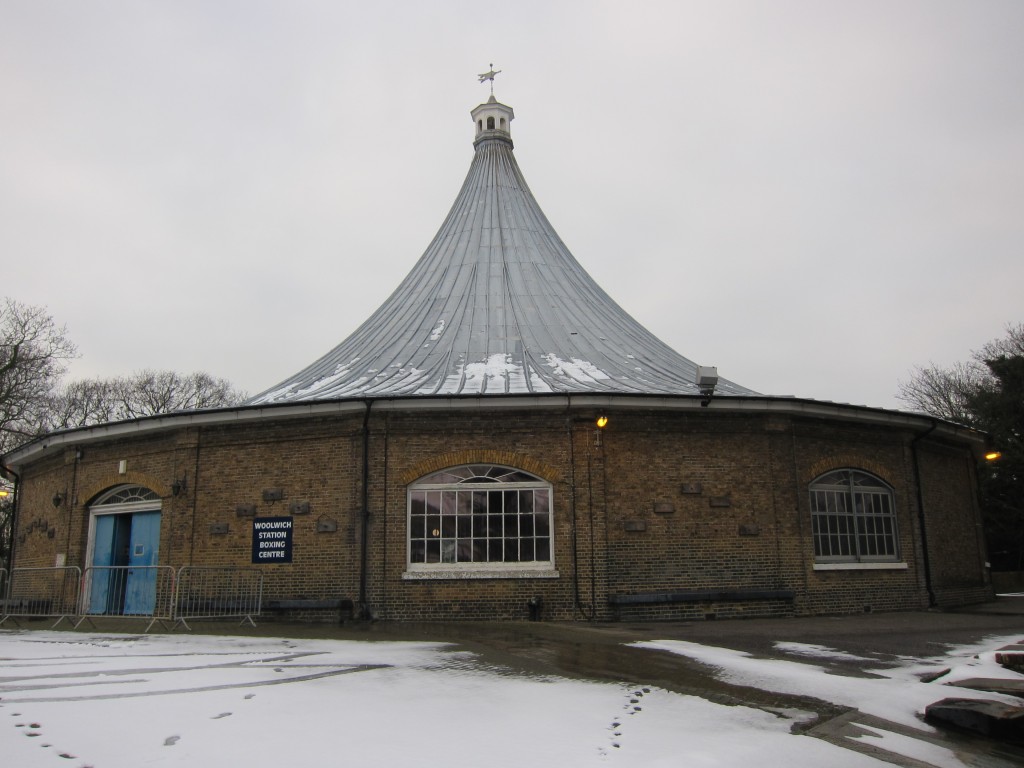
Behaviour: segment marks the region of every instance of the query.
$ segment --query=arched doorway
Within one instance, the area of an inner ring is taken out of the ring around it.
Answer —
[[[89,613],[115,615],[153,615],[156,597],[156,566],[158,562],[162,503],[160,497],[150,489],[137,485],[127,485],[114,488],[101,496],[90,506],[88,563],[92,574],[89,586]]]

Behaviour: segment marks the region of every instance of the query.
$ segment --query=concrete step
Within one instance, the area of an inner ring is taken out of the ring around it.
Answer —
[[[949,726],[979,734],[992,738],[1018,743],[1024,742],[1024,706],[1011,706],[998,701],[948,698],[925,707],[925,721],[934,725]]]
[[[1009,645],[999,649],[995,653],[995,661],[1005,667],[1018,671],[1024,670],[1024,643]]]
[[[1024,698],[1024,678],[1016,679],[992,678],[969,678],[964,680],[948,683],[946,685],[987,692],[1011,695]]]

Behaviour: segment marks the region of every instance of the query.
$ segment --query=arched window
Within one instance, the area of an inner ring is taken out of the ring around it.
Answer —
[[[819,562],[877,562],[896,561],[899,556],[897,523],[892,488],[878,478],[865,472],[853,469],[843,469],[830,472],[819,477],[810,484],[810,504],[815,558]]]
[[[150,506],[154,503],[159,505],[160,497],[153,491],[143,486],[137,485],[123,485],[110,490],[97,499],[91,506],[92,508],[101,507],[111,509],[116,506],[123,505],[131,505],[142,502],[146,502],[142,506]]]
[[[495,121],[493,116],[487,118],[487,129],[492,131],[495,127]]]
[[[408,567],[410,571],[493,570],[553,569],[552,528],[552,497],[550,484],[522,470],[496,465],[467,465],[443,470],[424,477],[410,486],[408,494]]]

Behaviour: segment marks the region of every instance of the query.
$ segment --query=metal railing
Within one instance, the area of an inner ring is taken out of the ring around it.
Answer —
[[[82,578],[81,569],[76,566],[57,567],[16,567],[7,575],[6,593],[0,592],[3,597],[0,603],[0,626],[10,618],[55,618],[54,629],[66,618],[74,624],[73,618],[77,616]]]
[[[188,620],[237,618],[253,626],[262,609],[263,575],[259,569],[244,567],[182,566],[176,572],[172,566],[89,566],[83,571],[75,566],[59,567],[15,568],[9,573],[0,568],[0,626],[9,618],[55,618],[54,629],[66,618],[76,628],[86,620],[95,626],[93,618],[121,618],[150,619],[146,632],[159,622],[166,629],[172,621],[172,630],[179,624],[190,630]]]
[[[174,621],[173,611],[175,590],[175,572],[172,566],[90,566],[85,569],[83,594],[79,611],[80,618],[75,626],[94,617],[151,618],[150,622],[145,631],[149,631],[154,624]]]
[[[174,609],[175,621],[189,630],[188,619],[218,619],[239,618],[241,623],[247,622],[255,627],[254,616],[260,616],[262,604],[263,574],[259,569],[244,567],[182,566],[177,573],[177,590]]]

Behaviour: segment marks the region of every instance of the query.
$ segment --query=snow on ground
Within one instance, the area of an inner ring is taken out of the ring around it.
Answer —
[[[0,630],[0,760],[5,768],[191,766],[245,765],[249,768],[289,766],[516,766],[744,766],[769,762],[792,767],[878,768],[887,764],[817,739],[790,734],[794,720],[748,707],[721,705],[635,682],[608,683],[533,676],[485,664],[475,655],[443,643],[375,642],[182,635],[124,635]],[[838,677],[811,663],[758,660],[734,651],[664,640],[642,646],[680,653],[714,666],[730,681],[827,698],[922,728],[914,713],[945,694],[915,677],[928,662],[877,672],[878,678]],[[999,668],[987,659],[973,660],[973,649],[959,649],[951,676],[995,676]],[[934,766],[961,766],[953,754],[935,747],[928,753]],[[830,649],[789,646],[786,653],[827,657]],[[894,744],[905,736],[881,733],[871,735]],[[910,754],[923,755],[926,746],[910,746]]]
[[[1019,700],[1012,697],[948,687],[947,684],[970,678],[1003,678],[1020,676],[995,662],[994,649],[1019,641],[1019,635],[1002,638],[990,638],[976,646],[964,646],[951,650],[948,656],[937,659],[908,660],[907,664],[893,668],[872,669],[867,660],[862,671],[875,677],[852,677],[830,673],[824,667],[804,662],[775,659],[759,659],[740,651],[711,647],[679,640],[639,642],[634,646],[667,651],[686,656],[717,669],[719,678],[730,683],[781,693],[818,698],[907,726],[933,731],[919,720],[926,706],[945,697],[988,699],[1019,705]],[[779,642],[776,648],[803,658],[816,656],[823,659],[852,658],[847,654],[818,646]],[[947,668],[951,670],[932,684],[921,684],[921,675],[938,672]]]
[[[865,665],[862,671],[872,677],[853,677],[831,673],[823,667],[808,663],[776,659],[759,659],[743,652],[674,640],[633,643],[638,647],[667,651],[688,657],[714,668],[718,678],[733,684],[786,694],[812,697],[860,711],[930,735],[937,731],[921,719],[928,705],[947,697],[998,700],[1014,706],[1021,705],[1018,698],[956,687],[955,682],[973,678],[1020,679],[1020,675],[999,665],[995,660],[995,649],[1019,641],[1019,635],[988,638],[976,645],[962,646],[950,650],[947,656],[920,660],[908,659],[906,664],[892,668],[871,669],[869,659],[822,646],[789,642],[774,643],[777,650],[799,657],[827,660],[863,660]],[[882,728],[859,725],[867,734],[859,739],[891,752],[942,768],[959,768],[965,764],[949,749]],[[931,683],[923,684],[921,677],[939,674]]]

